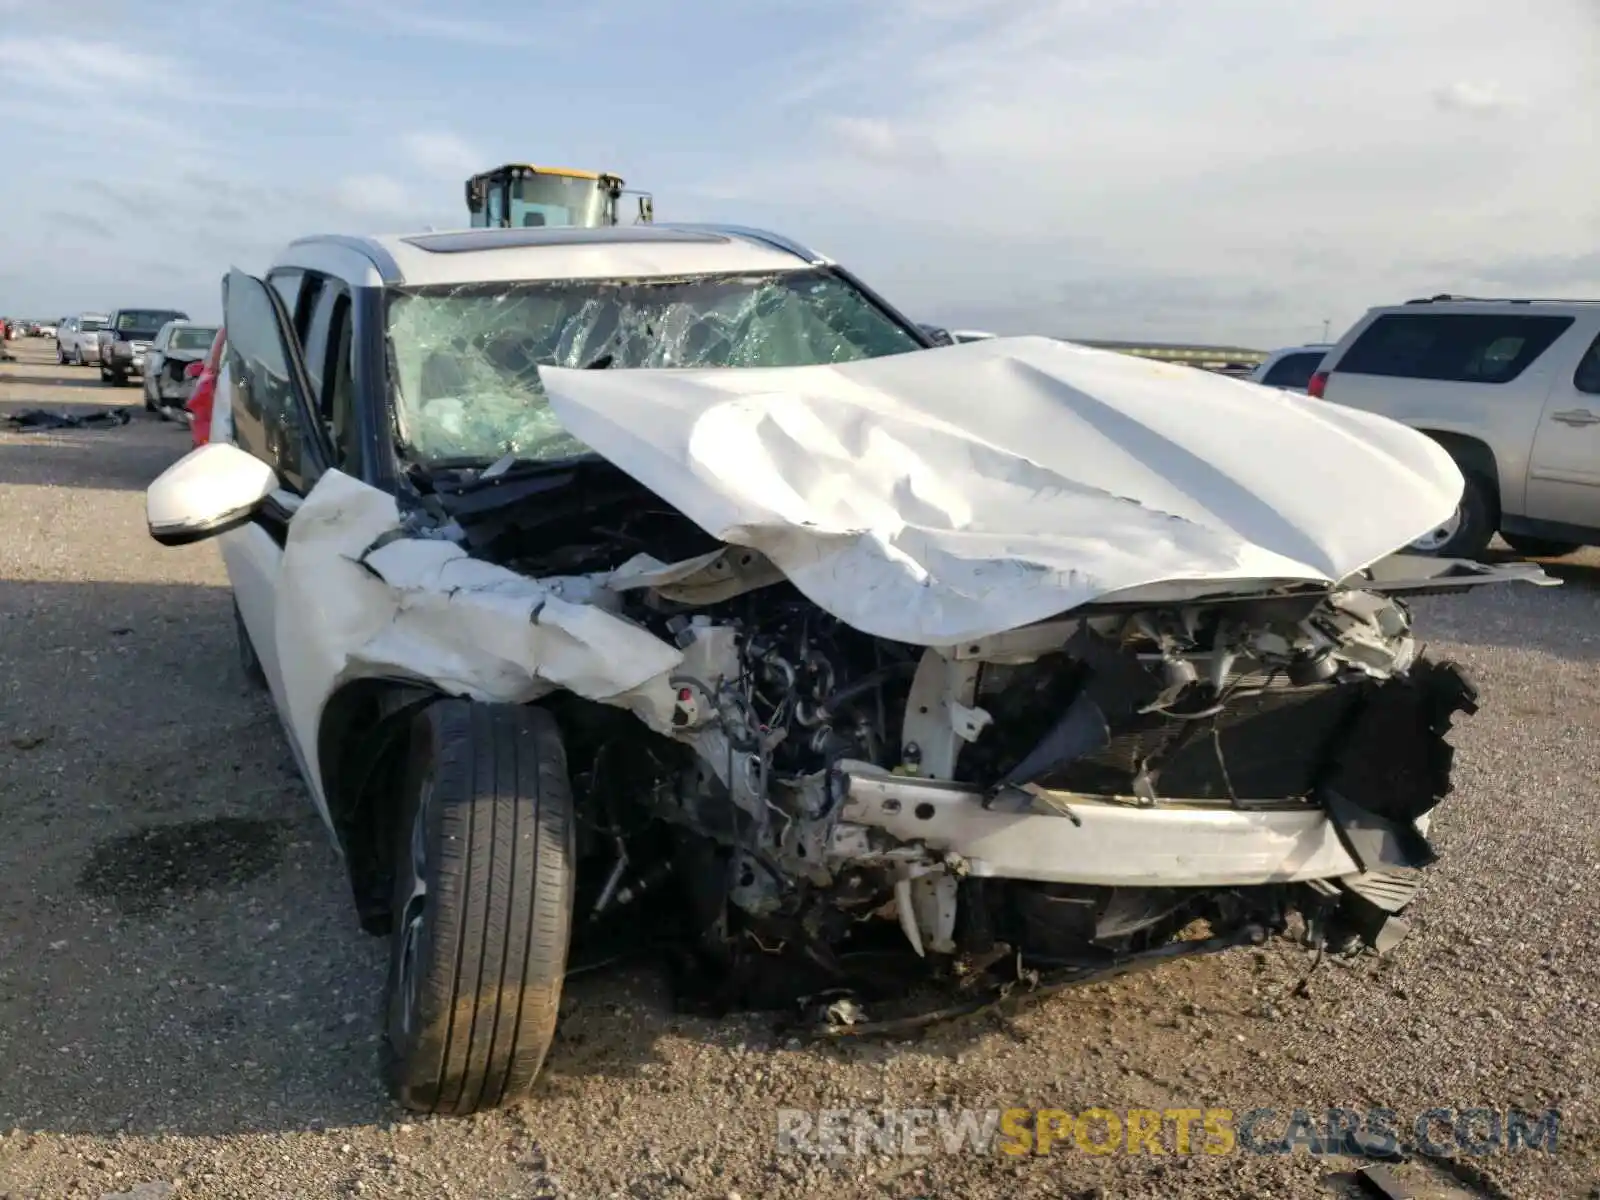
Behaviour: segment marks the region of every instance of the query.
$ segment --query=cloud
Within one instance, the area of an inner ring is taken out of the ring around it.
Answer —
[[[0,20],[0,107],[10,118],[0,189],[0,260],[45,307],[64,311],[142,287],[141,263],[173,263],[172,300],[199,310],[229,262],[255,270],[288,239],[321,229],[357,232],[464,221],[459,183],[470,171],[526,155],[614,169],[657,194],[661,219],[718,219],[775,227],[838,256],[906,311],[951,325],[1071,334],[1291,343],[1349,324],[1369,305],[1444,291],[1585,291],[1600,287],[1585,256],[1600,240],[1600,168],[1587,115],[1600,110],[1600,19],[1591,0],[1542,0],[1538,21],[1507,20],[1502,0],[1349,0],[1312,7],[1260,0],[898,0],[776,0],[760,5],[708,0],[691,15],[638,0],[604,0],[531,18],[509,0],[486,0],[458,12],[433,0],[212,0],[141,9],[138,38],[69,37],[127,13],[107,0],[80,0],[73,26],[35,4]],[[63,103],[102,138],[74,146],[57,137]],[[484,106],[482,81],[493,73],[515,99]],[[111,241],[51,210],[81,213],[116,232]]]
[[[507,19],[481,19],[439,11],[388,3],[383,0],[335,0],[331,9],[319,7],[306,13],[314,19],[344,26],[375,26],[396,35],[482,47],[513,47],[538,45],[546,40],[524,31]],[[547,20],[542,14],[536,18],[524,18],[532,23],[543,24]]]
[[[401,148],[411,161],[427,175],[457,183],[487,165],[479,152],[457,135],[447,131],[415,131],[402,139]]]
[[[1502,94],[1498,86],[1493,83],[1483,84],[1466,81],[1457,81],[1440,88],[1434,92],[1434,102],[1443,110],[1481,116],[1499,113],[1512,106],[1513,102]]]
[[[1519,256],[1475,261],[1460,260],[1436,265],[1439,274],[1447,278],[1487,284],[1494,288],[1525,292],[1557,289],[1600,297],[1600,251],[1576,251],[1564,254]]]
[[[785,221],[888,288],[898,303],[965,324],[961,313],[1002,312],[1049,332],[1092,317],[1098,334],[1161,328],[1205,340],[1293,341],[1354,320],[1367,306],[1416,294],[1432,263],[1488,256],[1549,256],[1588,242],[1587,207],[1571,199],[1600,193],[1591,123],[1575,116],[1600,110],[1600,22],[1589,0],[1549,0],[1538,21],[1508,29],[1502,5],[1484,0],[1347,0],[1337,5],[1283,5],[1280,0],[1223,0],[1207,5],[1141,0],[882,0],[772,75],[780,111],[751,153],[703,181],[704,209],[732,216],[735,196],[746,217]],[[1097,290],[1104,300],[1086,311],[1080,298]]]
[[[417,205],[403,184],[383,174],[363,174],[350,176],[340,179],[332,190],[331,198],[345,213],[360,216],[398,217],[414,213]]]
[[[882,118],[841,116],[832,118],[827,123],[839,147],[869,163],[885,167],[939,167],[945,160],[934,139],[902,129]]]
[[[57,35],[0,37],[0,76],[54,92],[79,95],[126,88],[151,89],[163,93],[176,68],[170,61],[113,43]]]
[[[115,238],[115,231],[103,219],[83,213],[65,210],[59,210],[49,213],[50,219],[70,228],[77,229],[101,239],[111,240]]]

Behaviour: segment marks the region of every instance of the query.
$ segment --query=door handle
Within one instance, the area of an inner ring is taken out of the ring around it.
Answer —
[[[1600,423],[1600,417],[1585,408],[1553,413],[1551,419],[1557,422],[1572,426],[1583,426]]]

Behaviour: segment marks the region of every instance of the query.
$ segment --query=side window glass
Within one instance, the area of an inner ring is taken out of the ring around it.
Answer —
[[[1576,371],[1574,378],[1574,386],[1581,392],[1594,395],[1600,395],[1600,338],[1597,338],[1585,354]]]
[[[348,293],[341,291],[334,304],[322,392],[325,419],[340,469],[346,473],[359,478],[363,469],[356,405],[353,369],[354,334],[352,301]]]
[[[296,312],[304,279],[304,272],[296,267],[273,271],[267,280],[281,299],[286,310],[291,314]]]
[[[307,477],[306,431],[301,426],[287,353],[276,314],[263,284],[237,272],[229,277],[226,301],[227,361],[232,391],[233,439],[239,446],[275,468],[286,486],[303,494],[314,480]]]
[[[300,337],[304,352],[304,363],[314,396],[321,396],[323,372],[326,359],[335,287],[326,288],[313,285],[306,289],[307,296],[316,291],[316,301]]]
[[[324,294],[328,281],[326,277],[316,272],[306,272],[297,306],[286,306],[292,319],[294,332],[302,347],[305,346],[312,319],[317,310],[319,302]]]
[[[1337,372],[1443,381],[1498,384],[1513,380],[1536,361],[1573,323],[1573,318],[1564,316],[1418,312],[1382,315],[1357,339],[1337,365]]]
[[[1312,375],[1324,356],[1317,354],[1291,354],[1280,359],[1267,373],[1262,382],[1267,385],[1298,390],[1307,390]]]

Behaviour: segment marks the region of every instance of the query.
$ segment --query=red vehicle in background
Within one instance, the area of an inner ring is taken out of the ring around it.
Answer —
[[[219,328],[206,357],[186,368],[185,375],[196,379],[195,387],[186,405],[190,418],[191,435],[194,447],[206,445],[210,436],[217,378],[226,344],[226,328]]]

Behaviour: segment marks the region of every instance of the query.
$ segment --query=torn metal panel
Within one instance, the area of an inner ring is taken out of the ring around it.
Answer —
[[[672,564],[663,564],[647,555],[638,555],[604,577],[605,587],[615,593],[650,590],[673,602],[693,606],[715,604],[783,580],[783,573],[764,556],[754,551],[731,547]]]
[[[656,729],[669,730],[673,699],[668,676],[684,659],[681,651],[598,603],[595,582],[582,579],[535,580],[472,557],[447,540],[394,536],[401,522],[394,498],[334,470],[320,479],[291,520],[279,581],[279,637],[288,651],[281,656],[284,700],[301,746],[314,748],[323,704],[348,679],[383,676],[423,681],[447,693],[495,702],[526,703],[559,688],[628,708]],[[317,621],[302,620],[308,610],[317,612]]]
[[[992,340],[842,364],[765,370],[541,371],[543,386],[560,425],[723,541],[764,553],[813,602],[861,631],[913,644],[947,644],[1012,630],[1109,595],[1171,581],[1204,580],[1208,585],[1339,580],[1377,560],[1453,513],[1463,485],[1458,468],[1433,440],[1387,419],[1188,370],[1036,338]]]

